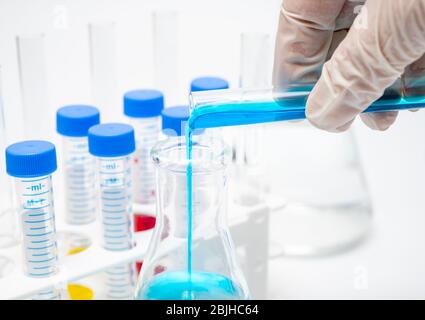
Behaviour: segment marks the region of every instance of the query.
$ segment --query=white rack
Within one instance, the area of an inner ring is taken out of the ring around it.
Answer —
[[[137,233],[135,247],[129,251],[113,252],[103,249],[100,242],[100,228],[97,222],[84,226],[71,226],[57,220],[57,233],[75,233],[87,235],[92,240],[89,248],[77,254],[61,257],[59,271],[57,275],[47,278],[32,278],[25,275],[23,269],[20,245],[0,250],[0,255],[11,260],[13,264],[13,270],[0,279],[0,299],[18,299],[25,298],[41,290],[53,287],[63,288],[67,283],[75,281],[100,272],[114,265],[132,261],[141,260],[146,251],[151,236],[152,230]],[[252,242],[246,240],[252,238],[253,232],[258,233],[256,237],[261,244],[261,238],[267,246],[267,217],[269,212],[280,208],[284,203],[276,198],[268,197],[265,202],[253,207],[245,207],[229,204],[229,216],[230,228],[235,234],[235,243],[237,247],[243,246],[247,247],[245,252],[249,252],[251,256],[264,255],[264,246],[256,244],[252,247]],[[145,207],[135,205],[135,212],[152,212],[152,207]],[[264,217],[260,231],[252,222],[260,220],[254,217]],[[251,278],[247,275],[249,286],[258,286],[252,282],[263,283],[264,279],[260,281]],[[245,263],[241,261],[245,271],[250,269],[249,262]],[[265,259],[264,264],[267,264],[267,259]],[[255,292],[254,288],[250,288]]]

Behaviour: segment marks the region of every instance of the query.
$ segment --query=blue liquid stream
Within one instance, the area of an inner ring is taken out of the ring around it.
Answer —
[[[170,286],[177,290],[176,294],[180,294],[184,287],[186,294],[186,299],[196,298],[196,294],[201,288],[201,291],[210,286],[213,292],[215,287],[218,293],[222,288],[219,281],[208,281],[208,276],[200,277],[200,273],[194,273],[192,279],[192,161],[192,135],[194,130],[199,129],[254,124],[280,121],[301,120],[306,118],[305,111],[305,106],[308,95],[308,92],[300,92],[296,95],[282,99],[266,101],[238,101],[230,103],[227,102],[206,104],[195,108],[192,112],[186,127],[186,156],[188,161],[187,170],[187,194],[188,212],[187,277],[178,274],[178,278],[184,278],[184,281],[176,282],[170,281]],[[392,111],[423,108],[425,107],[425,100],[423,97],[407,100],[398,97],[396,98],[382,98],[374,103],[363,113]],[[204,287],[200,288],[200,281],[205,281]],[[213,277],[219,275],[210,274]],[[162,285],[163,289],[167,286]]]

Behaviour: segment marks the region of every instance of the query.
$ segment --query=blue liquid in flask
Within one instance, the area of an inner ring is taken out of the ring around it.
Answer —
[[[141,292],[142,296],[136,298],[141,299],[178,300],[228,300],[243,299],[242,292],[230,279],[222,275],[206,272],[196,272],[177,271],[175,272],[164,272],[154,277]]]
[[[246,298],[242,289],[233,281],[224,275],[216,273],[192,270],[192,240],[193,236],[192,223],[192,164],[190,160],[186,168],[187,184],[187,213],[188,217],[187,226],[188,230],[187,239],[187,270],[163,272],[156,275],[145,285],[139,291],[135,299],[152,300],[236,300]],[[192,159],[192,129],[187,127],[186,134],[186,156],[188,160]]]

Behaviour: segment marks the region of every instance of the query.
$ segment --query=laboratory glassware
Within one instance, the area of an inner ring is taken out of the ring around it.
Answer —
[[[167,98],[167,103],[175,104],[179,98],[179,68],[180,62],[179,49],[179,16],[177,11],[171,10],[157,10],[152,13],[152,28],[154,71],[154,80],[155,88],[157,88],[163,92]]]
[[[92,90],[95,105],[100,107],[103,121],[115,121],[119,114],[117,106],[119,102],[116,86],[116,29],[116,24],[112,21],[100,21],[102,22],[90,23],[89,26],[90,57],[91,72]]]
[[[47,80],[47,66],[45,44],[45,38],[44,34],[35,34],[33,35],[26,35],[18,36],[16,40],[17,42],[18,61],[20,82],[22,99],[25,135],[25,139],[46,139],[53,128],[53,117],[50,117],[49,110],[49,106]]]
[[[235,202],[241,205],[250,206],[257,204],[263,200],[263,193],[266,188],[264,184],[264,180],[261,179],[262,171],[264,169],[262,143],[264,139],[264,130],[266,129],[262,123],[254,125],[232,128],[233,134],[233,142],[232,147],[233,151],[234,189],[234,198]],[[259,32],[246,32],[241,34],[240,64],[239,87],[246,89],[264,88],[270,85],[271,73],[271,64],[270,64],[272,53],[270,49],[270,38],[268,34]]]
[[[246,89],[222,90],[198,92],[192,92],[190,98],[191,116],[188,124],[191,129],[201,128],[211,128],[273,122],[279,121],[302,120],[306,119],[305,108],[307,99],[312,87],[309,85],[303,85],[295,84],[280,90],[276,90],[272,88],[260,89]],[[399,96],[391,95],[387,97],[384,96],[369,106],[363,113],[407,110],[425,108],[425,97],[421,96],[413,97],[406,99]]]
[[[350,247],[363,239],[369,229],[371,220],[371,206],[354,139],[351,132],[337,135],[317,130],[305,122],[295,123],[273,124],[274,130],[270,130],[269,135],[264,141],[264,150],[267,157],[266,164],[269,170],[265,177],[269,176],[272,189],[285,200],[285,206],[273,222],[272,226],[279,237],[280,250],[272,251],[290,254],[322,254],[331,253]],[[192,112],[188,125],[192,128],[201,128],[271,122],[285,120],[296,120],[305,119],[305,105],[310,88],[297,86],[283,91],[274,91],[270,89],[205,92],[192,94]],[[393,96],[382,98],[370,106],[365,112],[422,108],[425,107],[425,99],[408,101]]]
[[[134,157],[133,181],[134,185],[134,199],[135,203],[148,204],[155,202],[155,173],[153,164],[150,159],[150,152],[152,148],[158,141],[161,129],[161,112],[164,107],[164,96],[160,91],[154,90],[133,90],[124,94],[124,114],[128,117],[130,124],[134,127],[136,140],[136,151]]]
[[[249,295],[245,280],[236,261],[233,245],[228,229],[226,217],[227,201],[227,181],[226,168],[231,158],[229,149],[221,141],[209,140],[209,144],[204,144],[206,140],[194,141],[192,149],[193,158],[190,162],[186,160],[186,145],[171,138],[158,143],[151,152],[157,171],[157,223],[144,260],[136,292],[136,299],[247,299]],[[192,214],[189,215],[187,179],[187,168],[190,163],[192,170],[193,190]]]
[[[89,154],[88,147],[88,131],[90,127],[99,124],[100,120],[100,115],[98,109],[92,106],[84,105],[68,105],[57,110],[56,117],[56,127],[57,131],[63,138],[63,164],[65,179],[66,217],[67,223],[75,225],[87,224],[95,220],[96,216],[96,207],[95,168],[95,159]]]
[[[10,246],[16,244],[17,238],[16,219],[12,195],[12,187],[11,182],[8,178],[4,169],[5,165],[4,151],[7,144],[7,138],[6,125],[3,102],[1,76],[1,67],[0,70],[0,248]],[[2,268],[0,264],[0,274]]]
[[[89,129],[89,152],[96,157],[98,177],[100,188],[100,196],[102,220],[103,246],[106,250],[117,251],[131,250],[135,246],[133,222],[131,172],[132,154],[135,150],[135,143],[134,130],[130,125],[115,123],[108,123],[94,126]],[[110,268],[106,271],[107,281],[108,299],[130,299],[134,296],[135,276],[135,263],[124,263]]]
[[[24,268],[25,273],[31,277],[41,278],[53,276],[58,272],[58,266],[54,203],[52,181],[52,173],[57,169],[55,146],[49,142],[37,140],[29,140],[10,145],[6,150],[6,161],[7,173],[14,178],[16,193],[19,204],[19,220],[21,225]],[[52,288],[38,292],[34,299],[60,299],[60,293],[58,289]]]

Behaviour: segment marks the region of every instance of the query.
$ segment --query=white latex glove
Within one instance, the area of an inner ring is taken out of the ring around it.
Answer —
[[[276,42],[273,83],[277,87],[284,87],[287,83],[300,82],[317,82],[307,101],[307,117],[313,125],[326,130],[335,132],[347,130],[356,116],[384,94],[385,89],[394,84],[402,75],[402,82],[391,88],[407,98],[416,95],[425,95],[425,0],[283,0]],[[361,114],[362,120],[371,128],[385,131],[395,120],[397,112]]]

